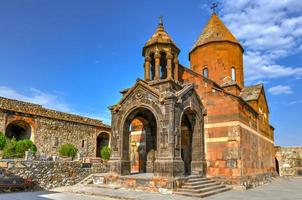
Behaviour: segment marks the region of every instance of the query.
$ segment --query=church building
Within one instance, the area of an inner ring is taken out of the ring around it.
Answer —
[[[146,43],[142,50],[142,54],[144,58],[144,79],[138,79],[132,87],[121,92],[123,96],[118,103],[110,108],[112,113],[112,126],[110,171],[118,175],[126,175],[144,173],[150,173],[157,177],[170,177],[174,178],[196,175],[207,177],[221,177],[229,184],[249,187],[265,181],[275,174],[274,138],[274,128],[270,125],[269,116],[269,109],[264,88],[262,84],[246,86],[244,82],[243,47],[214,12],[208,22],[192,47],[189,53],[190,66],[184,66],[179,62],[178,57],[180,50],[165,29],[161,19],[155,32]]]

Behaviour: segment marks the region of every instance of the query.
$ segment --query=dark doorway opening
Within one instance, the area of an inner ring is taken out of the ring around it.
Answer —
[[[192,152],[192,142],[193,134],[194,130],[193,129],[195,125],[195,113],[190,110],[186,110],[182,117],[181,124],[181,156],[184,163],[184,175],[190,175],[191,173]]]
[[[276,171],[278,174],[279,175],[280,175],[279,168],[279,163],[277,158],[275,158],[275,161]]]
[[[15,122],[11,122],[6,128],[5,134],[9,139],[15,138],[16,140],[29,139],[31,138],[31,128],[29,124],[27,122],[23,121],[13,121]]]
[[[100,133],[97,138],[97,144],[96,157],[101,157],[101,149],[104,147],[108,147],[109,145],[109,134],[104,132],[102,133]]]

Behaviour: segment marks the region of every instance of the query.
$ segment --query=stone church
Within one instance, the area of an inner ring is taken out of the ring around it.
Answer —
[[[179,63],[178,57],[180,50],[165,29],[161,19],[155,32],[146,43],[142,50],[142,54],[144,58],[144,79],[138,79],[132,87],[122,91],[122,97],[118,103],[110,108],[112,113],[112,128],[110,170],[113,174],[124,175],[143,173],[151,173],[156,177],[184,177],[188,175],[200,175],[210,177],[225,177],[229,184],[248,186],[258,182],[262,182],[274,175],[275,171],[274,140],[274,130],[269,121],[269,109],[263,84],[244,86],[243,47],[214,12],[204,29],[192,47],[189,53],[190,66],[185,66]]]

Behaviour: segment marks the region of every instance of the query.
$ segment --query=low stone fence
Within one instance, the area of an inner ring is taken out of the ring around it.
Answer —
[[[276,150],[276,161],[277,171],[279,171],[279,175],[282,176],[302,176],[302,147],[277,147]]]
[[[17,176],[21,177],[25,179],[31,179],[34,183],[36,187],[43,189],[49,189],[62,186],[66,186],[73,185],[79,182],[88,176],[93,173],[104,173],[108,170],[107,163],[95,163],[91,164],[87,163],[83,163],[79,161],[35,161],[13,160],[0,160],[0,168],[4,169],[4,174],[13,174]]]

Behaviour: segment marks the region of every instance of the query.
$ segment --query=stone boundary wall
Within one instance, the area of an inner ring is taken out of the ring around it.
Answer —
[[[277,158],[276,164],[279,168],[279,175],[282,176],[302,176],[302,147],[276,147],[276,160]]]
[[[16,175],[25,179],[29,178],[35,183],[36,188],[43,189],[51,189],[57,187],[73,185],[78,183],[85,178],[91,174],[96,173],[106,173],[108,168],[107,167],[107,163],[95,163],[88,167],[80,161],[30,161],[18,160],[8,161],[0,160],[0,168],[4,169],[4,174],[11,174]]]
[[[105,127],[110,128],[109,126],[104,124],[102,121],[85,117],[80,116],[66,113],[53,110],[44,108],[40,105],[21,101],[0,97],[0,109],[23,113],[37,116],[55,119],[73,122],[100,127]]]

